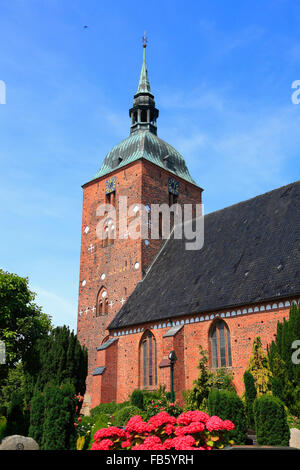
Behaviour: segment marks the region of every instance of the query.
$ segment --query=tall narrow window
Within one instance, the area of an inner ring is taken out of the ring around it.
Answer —
[[[213,324],[210,334],[211,354],[211,365],[213,368],[228,367],[232,367],[231,349],[230,332],[228,326],[223,320],[219,320]]]
[[[157,356],[156,341],[154,335],[149,331],[144,333],[141,341],[140,352],[141,376],[141,382],[143,387],[153,387],[157,385]]]

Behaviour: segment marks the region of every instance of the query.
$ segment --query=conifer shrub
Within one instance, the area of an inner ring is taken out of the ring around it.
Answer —
[[[125,426],[131,417],[138,415],[141,415],[141,409],[135,406],[130,405],[123,408],[122,408],[115,413],[113,417],[113,425],[116,426]]]
[[[76,448],[76,432],[74,424],[76,413],[76,406],[74,397],[75,395],[75,390],[73,385],[69,384],[63,384],[62,386],[52,385],[48,385],[45,389],[45,409],[43,425],[43,432],[41,449],[46,450],[72,450]]]
[[[243,378],[245,387],[245,410],[247,418],[247,424],[250,429],[254,429],[254,423],[253,404],[256,398],[257,394],[254,378],[252,374],[248,371],[245,371]]]
[[[34,394],[30,406],[30,419],[29,436],[32,437],[41,447],[42,441],[43,431],[43,427],[45,408],[45,403],[44,394],[37,390]]]
[[[143,390],[137,389],[133,391],[131,395],[130,400],[131,405],[135,406],[142,410],[144,409],[144,395],[142,391]]]
[[[260,445],[289,446],[290,433],[285,410],[283,403],[278,398],[271,395],[264,395],[255,399],[253,410],[254,409],[255,426],[258,444]]]
[[[223,390],[214,389],[209,393],[208,400],[208,409],[210,415],[217,416],[224,420],[231,420],[235,425],[235,429],[230,432],[230,437],[234,442],[234,444],[245,444],[247,439],[247,420],[244,405],[242,400],[235,392]]]

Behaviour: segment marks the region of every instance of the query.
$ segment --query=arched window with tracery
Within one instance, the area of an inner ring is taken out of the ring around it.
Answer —
[[[98,294],[97,299],[96,316],[99,316],[108,314],[108,298],[107,289],[104,287],[103,287],[99,290]]]
[[[149,388],[157,386],[157,349],[156,340],[154,336],[150,331],[146,331],[142,337],[140,344],[140,352],[139,350],[140,358],[140,382],[142,387],[149,387]]]
[[[211,365],[213,368],[228,367],[232,367],[231,346],[230,332],[227,324],[222,320],[217,320],[212,326],[210,332],[211,359]]]

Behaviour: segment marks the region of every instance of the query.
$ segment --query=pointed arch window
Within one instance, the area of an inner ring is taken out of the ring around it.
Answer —
[[[96,316],[100,316],[108,314],[108,298],[107,289],[104,287],[103,287],[99,290],[98,294],[97,299]]]
[[[156,340],[153,334],[149,331],[144,333],[144,334],[141,340],[140,347],[140,353],[141,375],[141,383],[142,387],[153,387],[157,386],[157,349]]]
[[[210,333],[211,359],[211,365],[213,368],[230,367],[232,366],[231,348],[231,344],[230,333],[228,326],[223,320],[217,320],[212,326]]]

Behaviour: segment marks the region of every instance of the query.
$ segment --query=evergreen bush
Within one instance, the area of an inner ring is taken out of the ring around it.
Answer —
[[[123,408],[122,408],[115,413],[113,419],[113,425],[116,426],[125,426],[131,417],[138,415],[141,415],[141,409],[135,406],[130,405]]]
[[[271,395],[264,395],[255,399],[253,410],[254,409],[255,426],[258,445],[289,446],[290,432],[283,403],[278,398]]]
[[[248,426],[250,429],[254,429],[254,423],[253,404],[256,398],[257,394],[255,383],[253,376],[249,371],[245,371],[243,378],[245,387],[245,409],[247,418],[247,422]]]
[[[43,431],[43,427],[45,408],[45,401],[43,393],[36,391],[33,396],[30,407],[30,419],[29,436],[32,437],[41,447],[42,441]]]
[[[142,410],[144,409],[144,395],[142,391],[143,390],[137,389],[133,391],[131,395],[130,400],[131,405],[135,406]]]
[[[235,426],[234,430],[230,432],[230,437],[234,442],[236,444],[245,444],[247,439],[247,420],[244,405],[242,400],[235,392],[215,389],[214,389],[209,393],[208,400],[208,406],[209,414],[218,416],[224,420],[229,420],[233,422]]]
[[[63,384],[62,386],[52,385],[48,385],[45,390],[45,410],[43,426],[42,446],[40,447],[44,450],[72,450],[76,448],[76,433],[74,425],[75,419],[75,398],[74,400],[75,391],[74,386],[70,384]]]

